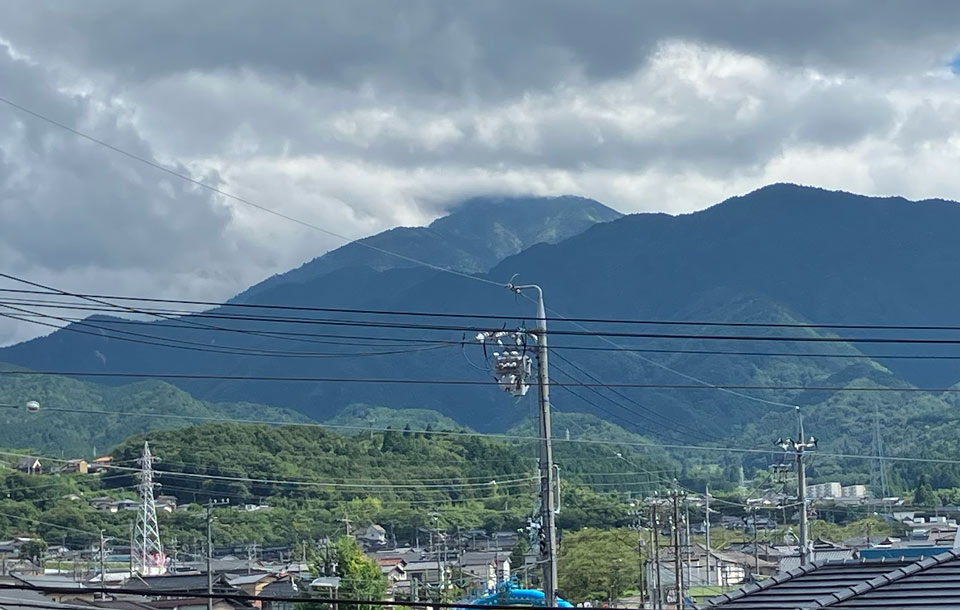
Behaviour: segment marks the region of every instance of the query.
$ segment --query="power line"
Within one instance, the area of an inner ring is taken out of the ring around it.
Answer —
[[[377,378],[247,375],[176,373],[136,373],[132,372],[3,370],[0,375],[19,375],[85,377],[186,379],[202,379],[248,381],[332,383],[401,384],[491,386],[491,382],[481,380],[447,379]],[[870,386],[807,386],[739,384],[690,384],[640,383],[550,382],[550,386],[688,390],[712,390],[731,391],[735,390],[780,391],[855,392],[951,393],[960,392],[960,387],[892,387]],[[793,408],[797,406],[784,403],[776,403]]]
[[[667,348],[653,348],[570,345],[551,344],[548,348],[552,351],[565,350],[583,351],[705,355],[716,356],[814,358],[880,360],[891,359],[914,360],[960,360],[960,355],[928,354],[874,354],[850,353],[745,351]],[[459,346],[462,341],[400,337],[299,332],[271,330],[267,334],[273,337],[287,336],[301,338],[300,342],[350,346],[391,347],[401,342],[433,346],[438,345]],[[33,305],[44,308],[75,309],[83,311],[113,311],[113,309],[64,304],[46,304],[22,300],[0,300],[0,306],[12,304]],[[142,326],[147,323],[142,321],[117,318],[97,319],[97,324]],[[230,320],[307,323],[312,319],[262,319],[254,317],[230,316]],[[164,321],[161,328],[192,329],[196,326]],[[359,341],[379,341],[395,343],[356,343],[352,341],[334,341],[301,339],[310,338],[347,339]],[[36,312],[22,314],[15,319],[28,322],[24,317],[49,317],[49,314]],[[88,318],[57,316],[59,320],[74,323],[85,322]],[[237,332],[244,329],[209,327],[209,331]],[[169,314],[199,315],[194,312],[165,310]],[[48,326],[65,330],[70,327]]]
[[[676,420],[665,416],[641,404],[630,397],[606,384],[598,378],[567,358],[560,354],[555,354],[557,358],[568,364],[581,373],[585,375],[594,382],[601,384],[615,395],[639,408],[643,411],[665,421],[666,428],[676,434],[676,428],[684,429],[688,432],[704,440],[711,441],[719,440],[705,435],[700,431]],[[637,414],[635,412],[622,406],[619,402],[615,401],[604,395],[595,388],[588,387],[587,389],[605,399],[631,412]],[[573,377],[568,374],[571,379],[578,381]]]
[[[172,176],[219,195],[275,216],[323,233],[349,243],[355,243],[365,248],[438,271],[500,287],[506,285],[483,278],[447,268],[394,252],[371,244],[362,239],[354,240],[333,231],[254,202],[246,198],[238,196],[179,172],[154,161],[111,144],[14,102],[8,98],[0,97],[0,102],[43,121],[67,131],[77,136]]]
[[[85,321],[72,322],[70,326],[59,326],[28,319],[22,316],[38,316],[66,322],[71,322],[64,318],[27,310],[18,307],[0,303],[0,307],[25,312],[21,315],[0,313],[1,316],[69,331],[79,331],[72,326],[77,325],[120,334],[159,340],[157,341],[144,341],[110,334],[89,332],[85,334],[142,344],[195,351],[233,355],[290,358],[335,358],[376,356],[406,354],[452,347],[450,342],[421,347],[367,352],[286,352],[236,346],[212,346],[202,343],[142,333],[107,328]]]
[[[563,336],[609,337],[675,340],[825,343],[916,344],[949,345],[960,345],[960,338],[872,337],[745,335],[683,334],[655,332],[638,332],[591,330],[578,323],[566,319],[554,310],[549,311],[556,317],[582,330],[548,330],[548,335]],[[459,325],[425,324],[402,322],[387,322],[372,320],[324,319],[289,316],[257,316],[204,312],[178,312],[193,318],[324,325],[435,331],[477,332],[491,329],[476,325]],[[151,309],[135,309],[107,303],[109,307],[143,315],[164,316],[159,311]],[[0,276],[34,285],[39,284],[1,273]],[[245,331],[215,327],[220,330],[258,334],[260,331]],[[403,315],[402,312],[384,312],[384,314]],[[75,293],[60,291],[68,297]],[[614,343],[613,347],[622,347]],[[179,320],[188,319],[181,316]],[[520,318],[509,318],[516,321]]]
[[[745,322],[735,321],[638,319],[618,318],[566,317],[555,314],[547,320],[556,323],[602,323],[628,325],[724,327],[745,328],[847,329],[852,330],[909,330],[932,331],[960,331],[960,325],[943,325],[830,323],[826,324],[808,323]],[[251,303],[226,302],[182,299],[169,299],[131,296],[76,293],[80,296],[127,301],[198,305],[216,307],[243,308],[364,314],[505,320],[515,320],[518,316],[505,314],[491,314],[385,310]],[[59,293],[32,290],[10,289],[0,289],[0,292],[52,295]]]

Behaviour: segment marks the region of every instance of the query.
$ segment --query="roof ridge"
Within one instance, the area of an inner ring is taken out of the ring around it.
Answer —
[[[770,588],[816,570],[823,566],[824,562],[816,562],[799,566],[786,572],[776,574],[758,583],[749,583],[737,590],[729,593],[725,593],[713,598],[706,600],[706,605],[697,607],[704,608],[710,608],[717,605],[735,600],[750,594]]]
[[[821,608],[833,606],[861,594],[869,592],[935,566],[943,564],[956,559],[960,559],[960,551],[950,550],[938,555],[927,557],[905,566],[899,567],[864,582],[844,588],[837,592],[832,593],[819,600],[815,601],[812,608]]]

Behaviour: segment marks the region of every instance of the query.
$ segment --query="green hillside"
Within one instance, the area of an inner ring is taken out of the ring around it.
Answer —
[[[536,461],[519,442],[469,435],[448,435],[400,430],[345,436],[313,426],[268,426],[248,424],[218,423],[172,430],[156,430],[127,439],[112,452],[114,469],[103,475],[49,474],[64,462],[55,456],[41,456],[47,475],[24,475],[9,468],[19,459],[15,452],[0,451],[0,493],[0,536],[34,532],[51,541],[85,542],[83,532],[105,531],[124,540],[135,511],[106,512],[93,509],[89,500],[98,496],[132,497],[136,482],[133,465],[147,439],[158,461],[155,468],[160,494],[174,495],[180,504],[201,504],[212,498],[228,498],[233,508],[218,510],[215,535],[218,542],[292,543],[331,536],[342,530],[346,518],[357,528],[380,522],[399,538],[413,540],[417,527],[435,527],[433,516],[439,515],[445,528],[508,530],[524,527],[533,509],[537,486]],[[565,528],[622,526],[631,520],[622,492],[636,492],[635,464],[584,453],[559,460],[564,469],[576,459],[583,472],[606,471],[616,476],[590,486],[574,473],[564,477],[560,525]],[[159,513],[161,530],[166,540],[178,539],[180,545],[191,545],[202,539],[204,523],[199,505],[189,510]],[[255,511],[240,510],[246,503],[271,507]],[[637,458],[650,470],[663,470],[652,462]],[[611,447],[633,459],[628,447]]]
[[[456,421],[434,410],[412,408],[408,409],[400,409],[362,404],[351,404],[346,407],[335,416],[323,423],[343,427],[342,433],[349,433],[352,427],[356,433],[364,429],[392,427],[400,430],[406,426],[415,429],[456,430],[463,428]]]
[[[84,457],[106,452],[129,436],[153,430],[188,426],[208,420],[228,418],[261,421],[291,422],[310,421],[304,416],[291,410],[250,403],[213,403],[196,399],[177,387],[165,382],[152,380],[120,386],[108,386],[56,376],[3,375],[0,379],[0,404],[22,405],[29,400],[37,400],[42,406],[39,412],[31,413],[23,409],[0,409],[0,446],[29,448],[49,454]],[[17,370],[7,365],[0,365],[0,370]],[[95,411],[107,411],[118,415],[101,414]],[[66,413],[57,409],[70,409]]]

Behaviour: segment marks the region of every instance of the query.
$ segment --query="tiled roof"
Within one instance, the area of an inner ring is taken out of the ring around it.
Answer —
[[[832,561],[804,566],[775,576],[758,584],[748,585],[737,591],[711,599],[698,607],[738,610],[810,610],[818,608],[844,608],[848,610],[909,609],[945,610],[960,608],[960,552],[950,551],[942,554],[917,561],[901,560],[888,560]]]

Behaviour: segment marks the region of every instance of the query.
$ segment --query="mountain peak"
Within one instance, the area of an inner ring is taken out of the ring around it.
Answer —
[[[452,205],[449,214],[434,221],[427,227],[397,227],[333,250],[285,274],[274,276],[252,287],[236,298],[243,302],[280,285],[306,283],[339,269],[355,267],[366,267],[379,271],[416,265],[411,261],[391,256],[383,251],[403,253],[407,257],[463,272],[476,273],[487,271],[501,260],[538,243],[555,243],[582,232],[594,224],[615,220],[623,215],[592,199],[573,196],[547,197],[474,197]]]

